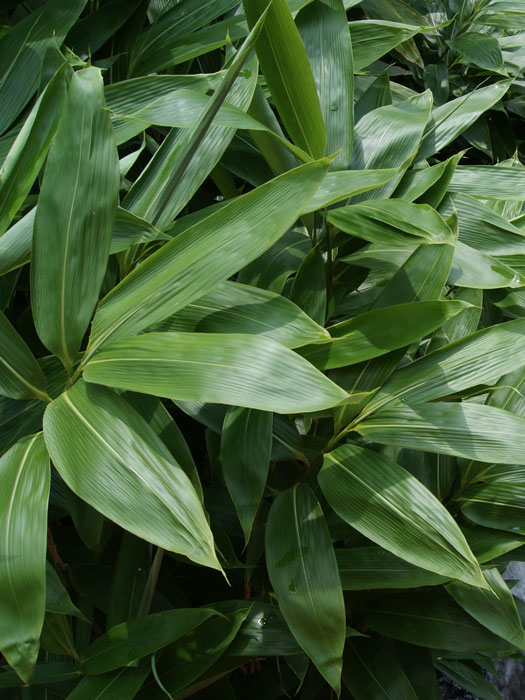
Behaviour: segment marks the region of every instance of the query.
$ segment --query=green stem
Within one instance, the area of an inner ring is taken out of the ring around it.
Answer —
[[[156,552],[149,573],[140,605],[137,615],[137,617],[142,617],[148,614],[151,604],[158,579],[162,562],[164,551],[163,549],[159,547]]]

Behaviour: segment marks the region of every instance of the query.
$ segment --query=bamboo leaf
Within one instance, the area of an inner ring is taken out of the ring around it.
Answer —
[[[205,608],[195,609],[177,609],[169,610],[122,623],[113,627],[91,644],[82,655],[82,662],[88,674],[101,674],[122,666],[128,666],[139,659],[160,649],[187,634],[213,616],[217,614],[214,610]]]
[[[347,170],[328,173],[305,209],[302,213],[309,213],[327,207],[332,204],[375,188],[385,184],[396,175],[397,169],[393,168],[380,170]]]
[[[415,565],[446,577],[458,579],[483,588],[488,588],[478,564],[456,522],[435,496],[406,470],[376,453],[353,445],[344,445],[325,455],[323,466],[318,476],[320,486],[329,503],[339,516],[364,535],[397,556]]]
[[[94,697],[98,700],[132,700],[136,695],[150,671],[150,667],[146,666],[141,668],[125,668],[115,673],[98,676],[86,676],[82,680],[67,697],[67,700],[93,700]]]
[[[90,340],[90,352],[110,338],[114,339],[135,333],[171,315],[210,290],[260,255],[290,227],[308,202],[325,174],[328,163],[323,160],[300,167],[273,180],[232,202],[178,236],[151,256],[132,272],[103,299],[97,311]],[[288,207],[283,217],[283,203]]]
[[[237,282],[226,281],[221,283],[209,292],[195,301],[189,304],[172,316],[151,327],[150,331],[174,331],[216,333],[234,333],[251,334],[265,337],[292,348],[323,338],[328,338],[328,332],[310,318],[296,305],[287,298],[264,289],[241,284]]]
[[[525,434],[525,419],[515,416],[509,412],[497,408],[469,403],[439,403],[400,405],[384,408],[359,424],[355,429],[362,435],[376,442],[442,453],[481,461],[505,464],[520,464],[524,462]]]
[[[365,313],[330,327],[331,339],[325,339],[299,348],[298,352],[316,367],[323,370],[350,365],[379,356],[393,350],[410,345],[442,325],[445,321],[469,307],[462,302],[453,302],[430,301],[390,306]]]
[[[112,343],[97,353],[85,367],[84,376],[87,381],[185,401],[201,401],[213,403],[224,403],[280,413],[306,412],[327,408],[344,400],[347,395],[305,360],[286,348],[265,338],[247,335],[229,334],[174,333],[148,333]]]
[[[436,668],[464,688],[483,700],[502,700],[501,696],[486,678],[482,674],[463,662],[450,659],[444,659],[436,663]]]
[[[517,484],[512,482],[494,481],[487,484],[478,484],[466,489],[459,499],[463,513],[472,521],[480,525],[487,527],[513,531],[518,534],[525,534],[525,490],[521,483]]]
[[[327,136],[326,150],[329,154],[339,151],[330,168],[336,170],[345,170],[350,160],[353,142],[353,76],[354,72],[350,32],[342,0],[315,0],[302,9],[296,19],[296,24],[304,44],[314,78]]]
[[[424,27],[383,20],[364,20],[351,22],[350,27],[354,60],[354,71],[359,71],[366,67],[418,33],[428,29]]]
[[[163,548],[184,554],[194,561],[220,570],[213,548],[213,539],[198,496],[186,475],[153,430],[125,400],[105,388],[89,385],[79,379],[74,386],[49,405],[44,416],[44,435],[53,462],[64,480],[77,495],[106,516],[134,534]],[[120,490],[115,490],[110,484],[120,483]]]
[[[31,351],[4,314],[0,313],[0,393],[8,397],[16,399],[31,399],[48,400],[43,373]]]
[[[0,649],[6,660],[26,684],[31,682],[39,650],[39,639],[44,619],[45,608],[46,556],[46,526],[50,479],[49,462],[42,436],[38,434],[22,439],[0,459],[0,474],[3,486],[0,492],[0,514],[2,538],[2,565],[0,569],[0,583],[2,594],[0,601],[2,620],[0,635]]]
[[[272,445],[272,433],[273,417],[271,413],[236,407],[230,407],[226,414],[222,430],[220,458],[225,482],[237,512],[247,543],[265,487],[270,464]]]
[[[446,42],[450,48],[457,52],[461,56],[462,62],[470,63],[482,68],[496,72],[505,74],[502,52],[496,37],[478,32],[469,31],[462,33]]]
[[[98,68],[86,68],[72,75],[65,111],[49,154],[35,219],[31,273],[32,308],[36,327],[43,342],[70,369],[90,320],[97,300],[105,271],[116,208],[119,183],[118,159],[109,117],[104,109],[102,76]]]
[[[263,11],[267,9],[266,20],[256,44],[256,49],[263,73],[280,116],[293,142],[314,158],[321,158],[325,153],[327,136],[316,88],[315,82],[305,48],[285,0],[274,0],[271,4],[266,0],[250,0],[242,3],[249,26],[253,27]]]
[[[326,680],[339,693],[340,679],[345,633],[345,621],[344,604],[335,557],[322,511],[312,491],[305,484],[298,484],[280,494],[272,506],[266,529],[266,556],[269,575],[285,619],[296,639]]]
[[[62,66],[46,87],[25,121],[2,165],[0,173],[0,235],[4,233],[27,196],[41,168],[61,117],[66,94],[65,70]]]

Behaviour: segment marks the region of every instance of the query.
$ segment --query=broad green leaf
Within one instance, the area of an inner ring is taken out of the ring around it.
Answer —
[[[89,13],[76,23],[68,34],[66,43],[78,55],[86,58],[102,47],[104,43],[110,39],[138,7],[140,0],[110,0]]]
[[[49,400],[45,388],[44,376],[40,367],[31,351],[22,338],[5,316],[0,311],[0,394],[15,399],[37,399],[45,401]]]
[[[36,91],[39,84],[41,65],[45,54],[50,46],[60,45],[69,29],[77,19],[86,3],[86,0],[75,0],[65,3],[61,0],[50,0],[43,4],[15,25],[2,40],[2,49],[0,63],[0,133],[4,132],[18,115]]]
[[[350,26],[355,72],[359,71],[372,63],[416,34],[428,28],[384,20],[351,21]]]
[[[113,342],[95,354],[85,367],[84,376],[87,381],[179,400],[229,404],[283,413],[308,412],[330,407],[344,400],[347,395],[305,360],[290,350],[268,339],[249,335],[189,333],[149,333]]]
[[[46,560],[46,570],[45,593],[46,593],[45,606],[46,611],[60,614],[77,616],[81,618],[83,616],[78,609],[72,602],[70,597],[64,585],[50,562]]]
[[[228,600],[214,605],[217,615],[208,619],[199,626],[164,649],[163,653],[156,665],[158,675],[164,688],[170,693],[181,699],[187,697],[183,690],[192,684],[220,659],[233,642],[252,607],[251,601]],[[139,700],[163,700],[166,696],[164,692],[153,679],[144,687]],[[226,666],[227,671],[237,668],[238,662],[232,666]]]
[[[29,114],[2,165],[0,172],[0,235],[4,233],[27,196],[41,168],[61,117],[66,95],[65,71],[62,67],[49,83]]]
[[[470,63],[481,68],[500,73],[505,73],[502,53],[497,39],[498,38],[477,32],[468,31],[460,34],[446,42],[448,46],[460,55],[462,62]]]
[[[525,367],[521,367],[500,378],[498,383],[500,388],[490,394],[486,404],[506,410],[521,417],[525,417]]]
[[[458,474],[458,470],[456,460],[450,456],[408,449],[401,449],[397,454],[396,461],[399,465],[406,469],[425,486],[442,502],[447,498]]]
[[[451,192],[457,192],[487,199],[517,200],[523,202],[523,188],[525,184],[525,170],[502,166],[457,166],[453,176],[449,188]]]
[[[423,586],[438,585],[447,581],[446,577],[415,566],[394,555],[385,549],[377,547],[364,547],[349,549],[335,549],[343,590],[359,590],[401,588],[414,588]]]
[[[393,168],[380,170],[348,170],[328,173],[318,188],[315,194],[302,213],[309,213],[327,207],[332,204],[375,188],[385,184],[396,175],[397,169]]]
[[[205,31],[210,28],[208,24],[230,10],[239,3],[235,0],[215,0],[212,4],[206,0],[183,0],[172,7],[158,18],[151,26],[147,26],[141,34],[138,40],[131,48],[130,66],[129,71],[130,75],[139,73],[148,74],[158,72],[164,68],[175,65],[185,59],[177,55],[178,49],[188,43],[199,43],[200,36],[195,30]],[[217,47],[225,44],[228,31],[222,27],[217,39],[222,35],[222,40]],[[239,37],[230,32],[232,42]]]
[[[323,338],[328,338],[328,332],[312,320],[295,304],[285,297],[266,290],[234,282],[227,281],[219,284],[213,289],[172,316],[151,327],[151,331],[174,331],[216,333],[234,333],[251,334],[265,337],[292,348]]]
[[[53,462],[63,479],[76,494],[106,516],[134,534],[165,549],[178,552],[201,564],[220,569],[214,553],[212,536],[198,496],[188,478],[150,426],[144,420],[124,399],[105,388],[86,384],[81,380],[49,405],[44,416],[44,435]],[[120,489],[114,490],[113,483],[119,483]]]
[[[147,221],[137,216],[126,210],[118,207],[116,217],[111,235],[110,250],[110,255],[125,250],[131,246],[155,240],[170,240],[170,237],[162,232]]]
[[[368,169],[401,168],[400,174],[385,185],[372,191],[358,196],[357,201],[368,199],[379,199],[389,197],[395,189],[405,169],[409,166],[419,148],[420,142],[429,117],[432,104],[432,94],[428,91],[395,105],[384,106],[365,115],[356,126],[354,134],[354,145],[350,165],[351,169]]]
[[[325,455],[323,466],[317,477],[324,495],[334,510],[342,519],[367,537],[392,553],[417,566],[447,577],[461,580],[472,585],[487,588],[478,564],[456,522],[435,496],[407,471],[379,454],[353,445],[344,445]]]
[[[440,326],[448,319],[465,310],[468,306],[460,301],[429,301],[390,306],[365,313],[333,326],[328,329],[332,337],[299,348],[298,352],[316,367],[323,370],[350,365],[379,356],[395,349],[404,347],[418,341]]]
[[[428,243],[429,244],[454,243],[454,234],[438,213],[428,205],[419,205],[396,199],[374,200],[336,209],[328,213],[327,220],[342,231],[374,243],[393,245]]]
[[[522,484],[502,481],[494,481],[487,484],[474,485],[464,491],[458,499],[464,514],[472,521],[485,527],[507,530],[511,530],[518,534],[525,534],[525,489]]]
[[[34,222],[36,211],[36,206],[26,214],[7,230],[0,238],[0,274],[3,275],[25,264],[30,260],[32,243]]]
[[[220,460],[222,465],[224,480],[236,509],[247,542],[248,541],[256,514],[265,488],[271,458],[273,417],[271,413],[236,407],[230,407],[227,412],[224,421],[221,442]]]
[[[416,693],[402,669],[387,651],[382,644],[373,639],[358,638],[349,640],[345,646],[343,672],[343,682],[350,691],[355,700],[418,700]]]
[[[296,639],[329,684],[339,693],[341,668],[345,634],[345,616],[344,603],[336,561],[329,534],[321,508],[312,491],[305,484],[298,484],[279,494],[272,506],[266,528],[266,558],[269,576],[285,619]]]
[[[255,40],[261,29],[262,17],[239,50],[211,98],[192,128],[188,130],[171,130],[131,188],[124,199],[123,206],[160,228],[168,226],[188,202],[211,171],[216,165],[234,136],[235,130],[229,127],[212,126],[213,120],[227,95],[231,104],[244,110],[248,108],[256,85],[257,62],[254,56],[248,59]]]
[[[257,601],[254,601],[251,610],[239,631],[238,635],[229,649],[229,654],[242,657],[263,656],[276,656],[297,654],[301,652],[301,648],[298,644],[285,621],[283,614],[279,607]]]
[[[22,438],[32,434],[41,429],[42,419],[46,404],[39,400],[31,400],[25,401],[9,399],[5,397],[0,397],[0,454],[5,452]]]
[[[82,680],[67,697],[67,700],[132,700],[136,695],[150,671],[150,665],[139,668],[125,668],[115,673],[97,676],[86,676]]]
[[[71,622],[69,617],[64,615],[51,612],[46,612],[44,622],[40,636],[40,646],[44,651],[63,656],[68,656],[78,661],[78,653],[75,647],[75,641],[73,637],[73,631]]]
[[[515,288],[525,285],[525,277],[499,260],[463,243],[458,240],[454,252],[454,256],[448,280],[449,285],[476,289]]]
[[[436,662],[436,668],[461,686],[475,695],[482,700],[502,700],[501,696],[487,679],[482,675],[481,671],[477,671],[469,665],[460,661],[449,659],[443,659]]]
[[[318,324],[324,325],[327,311],[327,272],[322,253],[318,247],[313,247],[307,254],[301,263],[294,278],[290,292],[291,299]]]
[[[442,700],[442,696],[436,675],[432,653],[430,650],[410,644],[405,642],[388,640],[388,648],[393,657],[401,667],[416,692],[417,696],[419,700]]]
[[[296,24],[304,44],[314,78],[327,136],[326,152],[330,154],[339,151],[331,166],[335,170],[345,170],[350,160],[353,142],[353,69],[352,46],[349,28],[342,0],[313,0],[297,15]]]
[[[504,80],[468,93],[434,109],[427,125],[422,143],[415,160],[421,161],[436,153],[445,147],[477,120],[479,116],[489,109],[503,97],[511,85],[511,80]]]
[[[455,301],[463,301],[472,305],[462,311],[457,315],[446,321],[434,334],[426,352],[431,352],[473,333],[477,330],[481,316],[482,308],[483,292],[479,289],[467,289],[459,289],[454,298]]]
[[[2,538],[2,565],[0,569],[0,582],[2,593],[0,600],[2,623],[0,630],[0,650],[7,661],[25,683],[31,682],[39,650],[39,640],[45,612],[46,552],[47,541],[46,534],[47,510],[50,479],[49,462],[41,432],[33,436],[22,439],[0,459],[0,473],[2,484],[0,495],[0,515]]]
[[[127,392],[123,396],[144,419],[150,425],[166,446],[175,459],[176,463],[180,465],[189,478],[197,494],[203,501],[202,487],[196,465],[184,436],[168,411],[160,400],[150,395]]]
[[[453,258],[455,247],[447,244],[419,245],[382,289],[371,305],[371,309],[377,309],[396,304],[401,304],[418,301],[429,301],[441,299],[443,288],[448,278]]]
[[[327,136],[313,74],[304,45],[285,0],[274,0],[271,4],[266,0],[246,0],[243,4],[249,26],[253,27],[264,10],[269,7],[264,25],[256,44],[256,49],[263,73],[282,121],[294,143],[315,158],[321,158],[325,153]]]
[[[190,632],[215,614],[215,610],[204,608],[195,609],[177,609],[164,611],[119,624],[94,641],[82,654],[82,661],[87,674],[94,674],[105,673],[121,666],[128,666],[139,659],[164,647]]]
[[[525,640],[521,621],[512,595],[497,568],[484,569],[484,576],[493,591],[482,590],[460,582],[452,582],[447,585],[446,589],[459,605],[482,625],[518,648],[523,648]]]
[[[239,198],[178,236],[151,256],[134,270],[102,300],[94,319],[90,345],[91,352],[109,338],[114,339],[135,333],[169,316],[209,291],[264,252],[292,225],[315,191],[324,176],[328,163],[322,160],[298,168],[275,179]]]
[[[471,524],[463,530],[465,535],[473,552],[480,563],[485,563],[522,546],[525,544],[525,540],[523,536],[514,533],[506,532]]]
[[[384,408],[357,425],[355,429],[362,435],[375,442],[436,452],[487,462],[495,462],[503,464],[520,464],[525,462],[525,419],[515,416],[509,412],[497,408],[470,403],[455,403],[439,402],[424,404],[399,405]]]
[[[411,403],[420,403],[458,392],[480,384],[495,384],[502,375],[525,364],[525,348],[522,340],[525,334],[525,320],[519,319],[484,329],[441,348],[397,370],[374,398],[370,406],[372,410],[400,398]]]
[[[511,646],[484,628],[462,609],[445,591],[420,589],[397,593],[378,600],[369,606],[366,622],[371,629],[386,636],[420,646],[469,653],[474,649],[479,652],[508,652],[512,650]]]
[[[370,84],[358,98],[355,105],[354,112],[354,118],[356,123],[365,115],[369,112],[375,109],[392,104],[392,94],[388,72],[385,70],[374,80]]]
[[[408,201],[428,204],[434,208],[438,208],[446,194],[451,179],[459,161],[466,151],[461,151],[444,161],[430,167],[409,169],[404,175],[395,192],[395,196]]]
[[[119,183],[118,158],[110,122],[104,107],[102,78],[100,69],[90,67],[75,73],[72,78],[64,113],[49,153],[35,219],[31,273],[32,310],[37,330],[44,344],[70,369],[80,346],[95,307],[105,272],[113,223],[115,218]]]

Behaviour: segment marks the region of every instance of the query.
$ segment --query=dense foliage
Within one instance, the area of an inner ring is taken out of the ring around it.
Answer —
[[[0,638],[2,699],[276,699],[433,700],[439,698],[438,671],[485,700],[500,697],[485,675],[495,658],[521,657],[525,609],[501,576],[508,562],[525,555],[525,179],[521,120],[525,114],[525,5],[523,1],[279,0],[31,0],[2,3],[0,49],[0,474]]]

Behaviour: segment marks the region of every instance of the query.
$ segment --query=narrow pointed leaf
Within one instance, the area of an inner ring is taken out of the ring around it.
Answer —
[[[457,683],[463,688],[473,693],[482,700],[502,700],[501,696],[491,684],[484,676],[469,665],[460,661],[456,661],[451,659],[443,659],[436,662],[436,668]]]
[[[503,375],[525,364],[525,349],[523,341],[525,334],[525,320],[520,319],[484,329],[441,348],[395,372],[373,400],[374,409],[400,397],[413,404],[429,401],[481,384],[494,384]]]
[[[173,609],[125,622],[113,627],[91,644],[82,655],[82,661],[87,674],[100,674],[122,666],[128,666],[139,659],[164,647],[188,633],[211,617],[216,614],[214,610],[205,608],[194,609]]]
[[[425,29],[423,27],[382,20],[366,20],[351,22],[350,26],[352,38],[352,44],[354,59],[354,70],[358,71],[368,66],[388,52]]]
[[[25,683],[31,682],[39,650],[39,639],[44,619],[45,608],[46,554],[46,528],[50,478],[49,461],[41,433],[21,440],[0,459],[0,475],[2,483],[0,494],[0,515],[2,538],[2,564],[0,568],[0,581],[2,593],[0,604],[2,622],[0,629],[0,650],[7,661]]]
[[[356,426],[359,433],[375,442],[453,455],[481,461],[505,464],[521,464],[525,462],[525,419],[515,416],[507,411],[492,407],[470,403],[457,403],[437,402],[437,403],[402,405],[383,408]]]
[[[458,53],[461,57],[463,62],[470,63],[481,68],[496,72],[505,73],[502,52],[496,37],[476,32],[469,31],[464,32],[452,39],[447,41],[448,46]]]
[[[155,253],[125,278],[101,303],[95,316],[90,344],[92,349],[108,339],[131,335],[169,316],[212,289],[269,248],[292,225],[323,179],[328,163],[322,160],[298,168],[271,181],[234,201],[178,236]]]
[[[45,608],[47,612],[54,612],[60,614],[77,616],[82,619],[82,614],[72,602],[70,597],[64,585],[50,562],[46,560],[46,581],[45,585],[46,595],[46,599]]]
[[[249,26],[253,27],[261,14],[269,6],[264,25],[256,44],[256,49],[263,73],[282,121],[294,143],[315,158],[319,158],[325,155],[327,136],[314,79],[305,48],[285,0],[274,0],[271,4],[266,0],[246,0],[243,4]]]
[[[31,274],[32,307],[36,328],[45,345],[69,367],[79,348],[95,307],[106,267],[112,229],[115,216],[119,183],[118,158],[109,117],[104,109],[102,71],[90,67],[75,73],[71,82],[64,115],[49,154],[35,220]]]
[[[85,367],[84,375],[87,381],[179,400],[229,404],[283,413],[307,412],[329,407],[345,399],[347,395],[305,360],[286,348],[270,340],[261,337],[232,334],[174,333],[149,333],[111,343],[96,354]]]
[[[370,606],[366,619],[368,626],[381,634],[419,646],[471,653],[474,648],[479,652],[510,652],[513,647],[484,628],[462,609],[445,591],[420,589],[408,591],[385,597],[375,602]]]
[[[330,685],[339,693],[343,650],[345,635],[345,619],[344,602],[333,548],[321,508],[312,491],[305,484],[298,484],[280,494],[272,506],[266,529],[266,557],[269,575],[285,619],[298,642]]]
[[[448,592],[462,608],[475,618],[480,624],[518,648],[522,648],[525,642],[522,625],[514,599],[508,587],[497,568],[484,569],[484,576],[491,587],[492,591],[475,588],[461,582],[453,582],[445,586]]]
[[[27,196],[41,168],[61,117],[66,95],[65,71],[62,67],[49,83],[31,111],[5,159],[0,172],[0,235],[4,233]]]
[[[174,331],[216,333],[239,333],[263,336],[291,348],[297,347],[321,338],[328,338],[328,332],[309,317],[295,304],[287,298],[264,289],[241,284],[237,282],[226,281],[219,284],[213,289],[172,316],[151,327],[152,331]]]
[[[4,132],[18,115],[38,88],[41,64],[48,48],[62,43],[67,32],[77,19],[86,3],[86,0],[75,0],[65,3],[61,0],[49,0],[16,24],[3,39],[0,66],[0,133]]]
[[[247,542],[248,541],[255,516],[264,491],[271,459],[273,417],[271,413],[236,407],[230,407],[227,412],[224,421],[221,442],[220,458],[225,482],[237,512]]]
[[[352,46],[349,28],[342,0],[313,0],[296,17],[296,24],[304,44],[314,78],[327,136],[326,150],[328,154],[340,151],[330,167],[335,170],[345,170],[350,160],[353,142],[353,67]]]
[[[401,588],[413,588],[423,586],[438,585],[447,581],[446,577],[415,566],[380,547],[364,547],[349,549],[335,549],[343,590],[359,590]]]
[[[44,376],[41,369],[31,351],[4,314],[0,313],[0,394],[15,399],[36,399],[47,400]]]
[[[302,213],[307,213],[319,210],[340,201],[373,189],[385,184],[397,174],[396,168],[373,170],[347,170],[328,173],[305,209]]]
[[[114,673],[100,676],[86,676],[82,680],[67,697],[67,700],[107,700],[131,700],[135,698],[146,677],[150,672],[150,667],[146,665],[145,667],[137,668],[125,668]]]
[[[418,696],[401,668],[382,645],[373,639],[359,638],[347,640],[344,655],[343,682],[356,700],[418,700]]]
[[[36,211],[36,206],[26,214],[7,230],[0,238],[0,274],[5,274],[29,262],[31,255],[33,228]]]
[[[390,306],[365,313],[343,322],[329,328],[332,339],[327,339],[298,348],[298,352],[310,362],[320,369],[328,369],[351,365],[386,353],[392,350],[410,345],[442,325],[448,319],[469,307],[462,302],[450,302],[430,301]]]
[[[417,566],[447,577],[459,579],[475,586],[487,587],[478,564],[456,522],[435,496],[406,470],[376,453],[356,446],[345,445],[325,455],[323,466],[318,477],[321,488],[328,501],[341,518],[367,537],[392,553]]]
[[[220,569],[214,553],[213,540],[201,503],[189,479],[151,428],[126,401],[107,389],[86,384],[80,379],[74,386],[49,405],[44,416],[44,435],[53,462],[64,480],[76,494],[106,516],[134,534],[163,548],[184,554],[192,560],[213,568]],[[112,486],[116,481],[121,485],[118,491]]]

